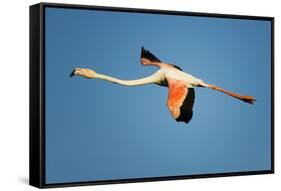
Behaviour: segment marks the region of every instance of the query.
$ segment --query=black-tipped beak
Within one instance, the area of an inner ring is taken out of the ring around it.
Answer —
[[[76,76],[75,75],[75,70],[73,70],[70,75],[70,77]]]

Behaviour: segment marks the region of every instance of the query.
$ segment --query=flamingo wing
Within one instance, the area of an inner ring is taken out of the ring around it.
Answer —
[[[141,58],[140,60],[143,65],[149,65],[156,66],[160,67],[164,65],[165,66],[172,67],[181,71],[183,70],[180,67],[173,64],[164,63],[148,50],[144,49],[144,47],[142,47],[141,50]]]
[[[193,113],[193,106],[195,98],[195,92],[193,88],[187,88],[185,84],[182,81],[178,80],[171,79],[167,79],[168,85],[169,90],[168,95],[167,105],[170,112],[174,119],[179,122],[180,121],[187,123],[191,120]]]
[[[161,60],[157,58],[157,57],[148,50],[144,49],[144,47],[142,47],[141,50],[141,58],[143,58],[147,59],[151,62],[161,63]],[[142,64],[144,64],[142,60],[141,59]]]

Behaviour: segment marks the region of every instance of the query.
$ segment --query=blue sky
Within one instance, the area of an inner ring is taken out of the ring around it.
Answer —
[[[230,19],[201,17],[132,13],[71,9],[46,8],[46,151],[46,183],[54,183],[152,177],[263,170],[270,169],[270,120],[271,116],[270,61],[270,39],[270,21]],[[100,73],[123,79],[137,79],[152,74],[157,68],[141,66],[139,62],[141,45],[150,50],[161,60],[178,65],[185,71],[208,82],[238,93],[256,96],[257,101],[253,106],[217,92],[201,88],[194,89],[196,95],[193,118],[188,124],[175,122],[166,107],[167,89],[154,85],[126,87],[99,80],[92,80],[81,78],[69,78],[70,73],[74,67],[91,68]]]

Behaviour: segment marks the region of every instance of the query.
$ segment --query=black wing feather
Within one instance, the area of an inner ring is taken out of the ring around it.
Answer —
[[[141,58],[145,58],[151,61],[152,62],[161,62],[161,60],[159,59],[149,51],[145,49],[143,48],[145,47],[142,47],[141,52]]]
[[[176,68],[181,71],[183,71],[180,67],[175,65],[171,64],[174,68]]]
[[[194,88],[188,88],[188,93],[181,107],[180,108],[180,116],[175,120],[179,122],[179,121],[183,121],[183,122],[187,123],[192,119],[193,113],[193,108],[195,97],[195,93]]]
[[[148,50],[144,49],[144,48],[142,45],[141,52],[141,58],[145,58],[151,61],[152,62],[161,62],[161,60],[159,59],[153,54]],[[180,67],[172,64],[169,64],[172,66],[177,69],[181,71],[183,71]]]

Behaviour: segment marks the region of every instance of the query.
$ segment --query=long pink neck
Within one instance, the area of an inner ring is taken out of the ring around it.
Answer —
[[[133,80],[123,80],[119,79],[109,76],[101,74],[96,74],[96,75],[95,79],[96,78],[104,80],[115,83],[126,86],[138,86],[147,84],[156,83],[157,80],[154,75],[146,77],[141,79]]]

